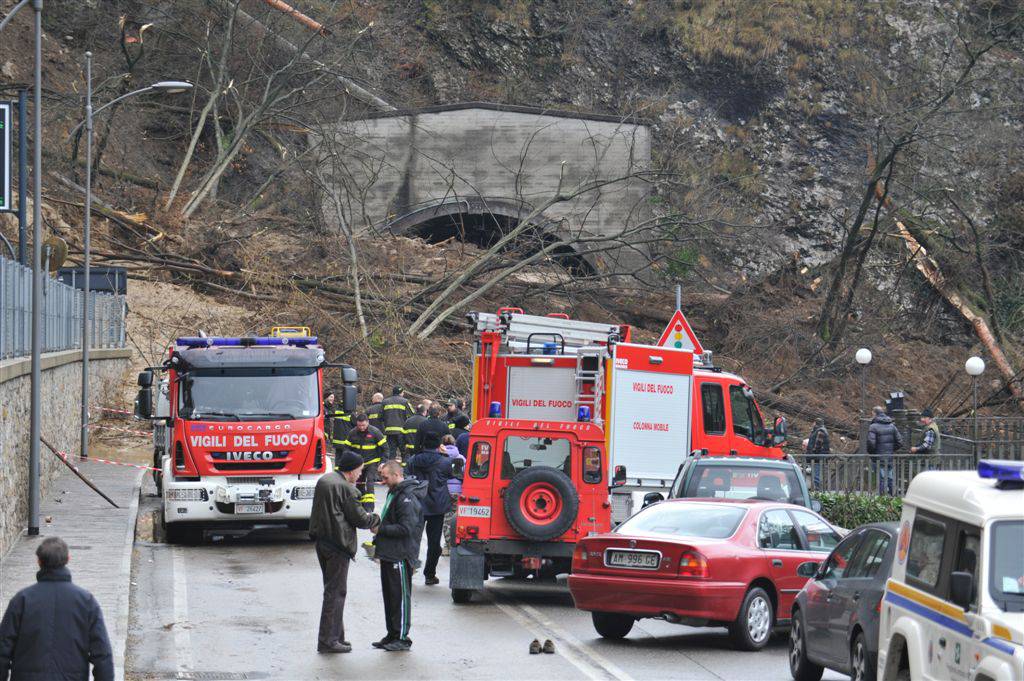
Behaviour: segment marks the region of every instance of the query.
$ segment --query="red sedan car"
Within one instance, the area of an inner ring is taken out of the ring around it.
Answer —
[[[568,584],[577,608],[591,612],[596,631],[605,638],[623,638],[638,618],[654,618],[695,626],[727,626],[738,648],[755,651],[766,645],[773,627],[785,623],[795,597],[820,563],[841,539],[840,534],[819,515],[802,506],[753,500],[679,499],[653,504],[635,515],[612,532],[590,536],[577,543]]]

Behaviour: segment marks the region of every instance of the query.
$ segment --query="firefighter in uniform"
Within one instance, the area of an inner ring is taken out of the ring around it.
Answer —
[[[407,419],[403,425],[404,458],[407,459],[419,451],[416,447],[416,436],[419,426],[427,420],[428,404],[422,401],[416,408],[415,413]]]
[[[392,395],[384,399],[381,404],[382,408],[382,419],[383,431],[388,441],[388,458],[393,459],[402,455],[404,443],[404,425],[407,419],[412,416],[413,412],[412,406],[404,396],[404,390],[397,386],[393,388]]]
[[[382,393],[376,391],[371,398],[371,403],[366,412],[369,419],[369,424],[382,431],[383,426],[382,421],[382,417],[383,411],[382,404],[384,397]]]
[[[351,414],[345,412],[341,405],[335,402],[331,414],[331,424],[330,436],[336,458],[344,451],[348,433],[352,428]]]
[[[376,482],[378,467],[386,453],[387,440],[381,431],[370,424],[368,416],[362,413],[355,417],[355,426],[348,433],[343,443],[343,447],[353,451],[364,458],[364,471],[355,485],[363,493],[359,500],[368,512],[373,512],[376,499],[374,486]]]

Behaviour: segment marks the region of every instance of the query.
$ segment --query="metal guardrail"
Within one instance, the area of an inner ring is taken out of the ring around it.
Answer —
[[[882,457],[861,454],[849,455],[836,454],[820,456],[799,455],[794,458],[804,471],[809,489],[813,491],[852,492],[904,496],[911,480],[919,473],[930,470],[957,470],[972,471],[977,469],[974,454],[919,455],[915,454],[896,454],[890,457]]]
[[[32,270],[10,259],[0,257],[0,359],[30,355],[31,350],[31,304]],[[42,352],[53,352],[81,348],[83,291],[60,282],[47,275],[43,277],[42,308]],[[126,303],[124,295],[92,291],[90,295],[90,348],[125,348],[125,321]]]

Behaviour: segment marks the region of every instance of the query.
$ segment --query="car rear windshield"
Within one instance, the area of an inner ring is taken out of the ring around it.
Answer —
[[[632,535],[672,535],[685,537],[725,539],[734,534],[747,509],[728,505],[665,502],[648,507],[623,523],[617,528],[616,532]]]
[[[1024,521],[1001,521],[993,524],[991,533],[990,546],[991,558],[990,595],[1001,610],[1008,612],[1024,612],[1024,563],[1021,559],[1021,552],[1024,545]]]
[[[681,497],[701,498],[750,499],[754,498],[806,505],[802,488],[799,483],[795,469],[746,465],[727,466],[723,465],[708,465],[698,467],[687,483],[683,494],[674,494]]]

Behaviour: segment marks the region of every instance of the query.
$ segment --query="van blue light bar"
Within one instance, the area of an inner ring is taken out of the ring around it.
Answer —
[[[318,337],[312,336],[304,337],[181,337],[176,340],[176,344],[192,348],[215,347],[239,347],[262,346],[293,346],[304,347],[317,344]]]
[[[981,460],[978,465],[978,473],[981,478],[994,479],[1004,481],[1017,481],[1024,482],[1024,461],[990,460]]]

